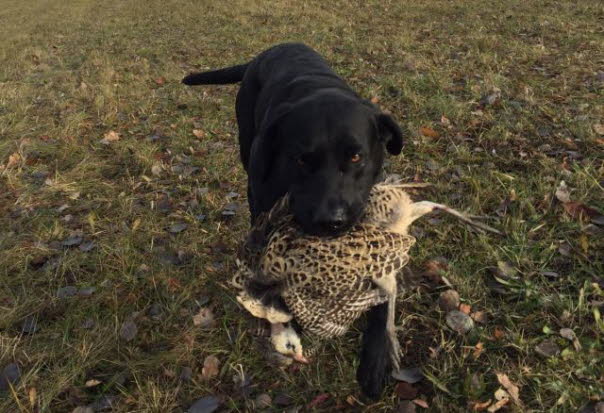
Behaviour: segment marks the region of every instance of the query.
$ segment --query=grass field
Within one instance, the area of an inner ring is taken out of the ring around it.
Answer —
[[[199,397],[218,396],[223,411],[255,411],[255,399],[264,393],[273,399],[266,411],[413,411],[414,405],[400,399],[423,399],[429,406],[416,411],[452,412],[478,410],[501,386],[496,373],[504,374],[518,387],[521,404],[511,400],[501,411],[573,412],[604,399],[603,294],[604,248],[601,216],[586,206],[604,213],[604,4],[600,1],[314,1],[232,2],[188,1],[0,0],[0,368],[14,380],[10,386],[0,378],[0,412],[69,412],[81,405],[97,411],[111,400],[114,412],[183,412]],[[354,88],[392,113],[408,132],[404,156],[388,160],[387,170],[407,180],[433,184],[416,195],[492,218],[488,223],[506,232],[504,237],[476,234],[441,215],[421,222],[398,318],[405,367],[420,366],[426,377],[411,388],[391,385],[380,403],[362,402],[354,376],[360,337],[358,329],[328,344],[309,366],[281,369],[269,366],[226,282],[233,268],[234,253],[248,226],[244,171],[239,164],[234,106],[235,86],[187,88],[178,83],[186,72],[241,63],[274,43],[298,40],[317,48]],[[463,303],[487,316],[463,337],[450,329],[436,303],[448,283],[459,292]],[[555,190],[563,179],[569,187],[571,203],[558,201]],[[562,328],[571,328],[578,339],[573,343],[559,334]],[[214,321],[196,317],[200,310],[214,314]]]

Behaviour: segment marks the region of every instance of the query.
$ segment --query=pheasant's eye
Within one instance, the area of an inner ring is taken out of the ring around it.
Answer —
[[[351,156],[350,160],[352,163],[356,163],[360,162],[361,158],[361,155],[357,153]]]
[[[289,350],[295,350],[295,346],[292,344],[288,342],[286,345],[286,348]]]

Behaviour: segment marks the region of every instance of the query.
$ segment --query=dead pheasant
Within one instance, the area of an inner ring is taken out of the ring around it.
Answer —
[[[272,324],[287,323],[294,318],[306,332],[326,339],[344,334],[359,316],[373,306],[388,302],[387,330],[391,343],[391,358],[396,369],[399,364],[400,352],[395,330],[395,306],[397,291],[396,275],[409,261],[408,252],[415,242],[415,238],[408,234],[409,227],[418,218],[436,209],[440,209],[484,230],[499,233],[493,229],[443,205],[427,201],[413,202],[403,189],[404,185],[383,183],[375,186],[370,195],[365,213],[358,224],[345,234],[337,237],[318,237],[304,234],[288,212],[288,196],[284,197],[269,213],[259,219],[241,249],[237,263],[238,268],[231,284],[241,290],[237,299],[253,316],[266,319]]]

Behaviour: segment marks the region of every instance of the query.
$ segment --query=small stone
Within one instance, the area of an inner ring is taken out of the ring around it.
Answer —
[[[120,329],[120,333],[119,334],[122,339],[128,342],[132,341],[135,337],[138,331],[138,328],[134,321],[130,320],[126,320],[122,325]]]
[[[96,293],[96,287],[83,287],[85,288],[81,288],[78,292],[78,295],[82,297],[87,297],[91,296],[95,291]]]
[[[118,400],[117,396],[113,395],[102,395],[99,399],[87,406],[89,408],[96,412],[106,410],[110,410],[117,406],[117,402]]]
[[[76,407],[71,413],[94,413],[94,411],[91,407],[85,406],[78,406],[80,407]]]
[[[261,393],[263,394],[258,395],[255,400],[255,407],[261,409],[267,408],[271,407],[272,403],[272,399],[269,394],[265,393]]]
[[[191,381],[192,375],[192,368],[187,366],[186,366],[182,368],[179,375],[179,379],[182,381],[188,382]]]
[[[460,297],[457,291],[450,289],[441,293],[438,299],[438,305],[440,309],[446,312],[454,310],[458,308],[460,303]]]
[[[88,252],[95,248],[95,242],[93,241],[86,241],[79,245],[79,249],[84,252]]]
[[[0,373],[0,392],[5,391],[10,389],[10,385],[15,385],[19,381],[21,376],[21,372],[19,366],[15,363],[10,363],[4,367]]]
[[[27,334],[31,334],[35,333],[38,329],[37,321],[37,317],[34,315],[32,315],[25,318],[22,324],[21,329],[22,332]]]
[[[221,401],[218,397],[214,396],[207,396],[202,398],[198,399],[191,405],[187,411],[187,413],[211,413],[218,409],[221,403]]]
[[[416,406],[412,401],[408,400],[407,400],[400,401],[395,410],[395,413],[416,413]]]
[[[81,328],[85,329],[89,329],[94,327],[95,326],[95,322],[94,319],[90,318],[86,318],[82,323]]]
[[[551,357],[556,356],[560,353],[560,349],[554,341],[550,339],[546,339],[539,344],[535,347],[535,351],[540,355],[547,358]]]
[[[64,286],[66,287],[62,287],[57,290],[57,297],[61,299],[72,297],[76,295],[78,291],[78,289],[74,286]]]
[[[472,319],[466,314],[462,312],[457,310],[453,310],[448,313],[446,317],[446,321],[448,326],[452,329],[460,334],[464,334],[470,331],[474,327],[474,323]]]
[[[275,405],[283,407],[291,405],[294,402],[292,397],[286,394],[282,393],[279,393],[273,400],[273,401]]]
[[[75,234],[68,237],[62,241],[62,245],[65,247],[73,247],[77,246],[82,243],[83,239],[82,235],[76,234]]]
[[[399,381],[403,381],[412,384],[414,384],[422,380],[424,376],[420,368],[416,367],[414,368],[405,368],[392,372],[392,377]]]
[[[418,394],[418,390],[410,384],[406,382],[398,382],[395,388],[395,392],[397,396],[401,399],[407,400],[411,400],[415,398]]]
[[[172,225],[168,228],[168,232],[175,234],[179,233],[185,230],[188,226],[186,223],[177,223]]]

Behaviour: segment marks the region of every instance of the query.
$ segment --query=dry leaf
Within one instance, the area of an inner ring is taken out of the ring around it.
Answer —
[[[112,142],[118,141],[121,139],[120,138],[119,134],[114,131],[110,131],[105,134],[103,139],[100,142],[106,145],[110,144]]]
[[[474,402],[472,406],[472,410],[475,411],[483,411],[487,409],[492,402],[492,400],[490,399],[486,401],[481,403],[482,402]]]
[[[85,384],[85,387],[93,387],[98,385],[102,382],[96,379],[89,379],[91,380],[87,380]]]
[[[406,382],[398,382],[395,388],[395,392],[399,399],[410,400],[414,399],[418,395],[418,390],[414,386]]]
[[[429,127],[421,127],[420,130],[420,134],[427,137],[433,138],[437,138],[440,136],[438,132],[433,129]]]
[[[201,139],[205,137],[205,132],[203,130],[197,129],[193,129],[192,134],[199,139]]]
[[[463,303],[459,305],[459,311],[460,311],[465,314],[468,315],[471,313],[471,306]]]
[[[212,328],[215,324],[215,319],[213,313],[211,309],[207,307],[202,307],[197,314],[193,316],[193,321],[194,325],[206,329]]]
[[[508,393],[516,405],[520,406],[523,404],[519,398],[519,388],[513,383],[511,381],[507,375],[502,373],[496,373],[497,378],[499,382],[505,389]]]
[[[30,406],[32,406],[32,408],[36,406],[37,396],[37,390],[35,387],[31,387],[28,391],[28,395]],[[37,411],[37,409],[34,409],[34,411]]]
[[[208,380],[218,375],[219,371],[219,367],[220,363],[217,357],[210,355],[205,358],[202,370],[202,375],[205,380]]]
[[[596,133],[600,135],[604,135],[604,124],[600,123],[597,123],[593,125],[593,128]]]
[[[371,98],[371,102],[374,104],[377,104],[379,101],[380,100],[378,96],[374,96]]]
[[[450,127],[451,126],[451,122],[450,121],[446,116],[442,115],[440,121],[442,125],[446,127]]]
[[[591,218],[592,217],[599,215],[598,211],[585,205],[585,204],[578,202],[567,202],[563,204],[565,210],[571,217],[575,219],[579,219],[583,216]]]
[[[6,165],[7,168],[10,168],[17,165],[22,158],[21,157],[19,154],[20,153],[14,153],[10,155],[9,156],[8,161]]]
[[[478,359],[484,350],[484,344],[481,342],[480,342],[475,345],[475,348],[473,352],[473,357],[475,360]]]
[[[161,85],[165,84],[166,80],[164,77],[159,77],[155,79],[155,82],[156,84],[161,86]]]
[[[505,332],[498,327],[496,327],[493,334],[493,337],[497,340],[501,339],[505,337]]]
[[[317,396],[308,404],[307,408],[309,409],[313,409],[313,408],[318,406],[328,400],[330,396],[328,393],[324,393]]]
[[[487,322],[487,316],[485,312],[483,311],[476,311],[470,315],[473,320],[478,323],[482,324],[486,324]]]
[[[561,181],[555,193],[556,198],[561,202],[564,203],[570,202],[570,192],[565,182],[566,181]]]
[[[430,407],[429,406],[427,402],[425,400],[421,399],[415,399],[411,401],[420,407],[428,409],[426,408]]]
[[[489,412],[496,412],[509,403],[509,398],[503,398],[492,405],[486,410]]]

